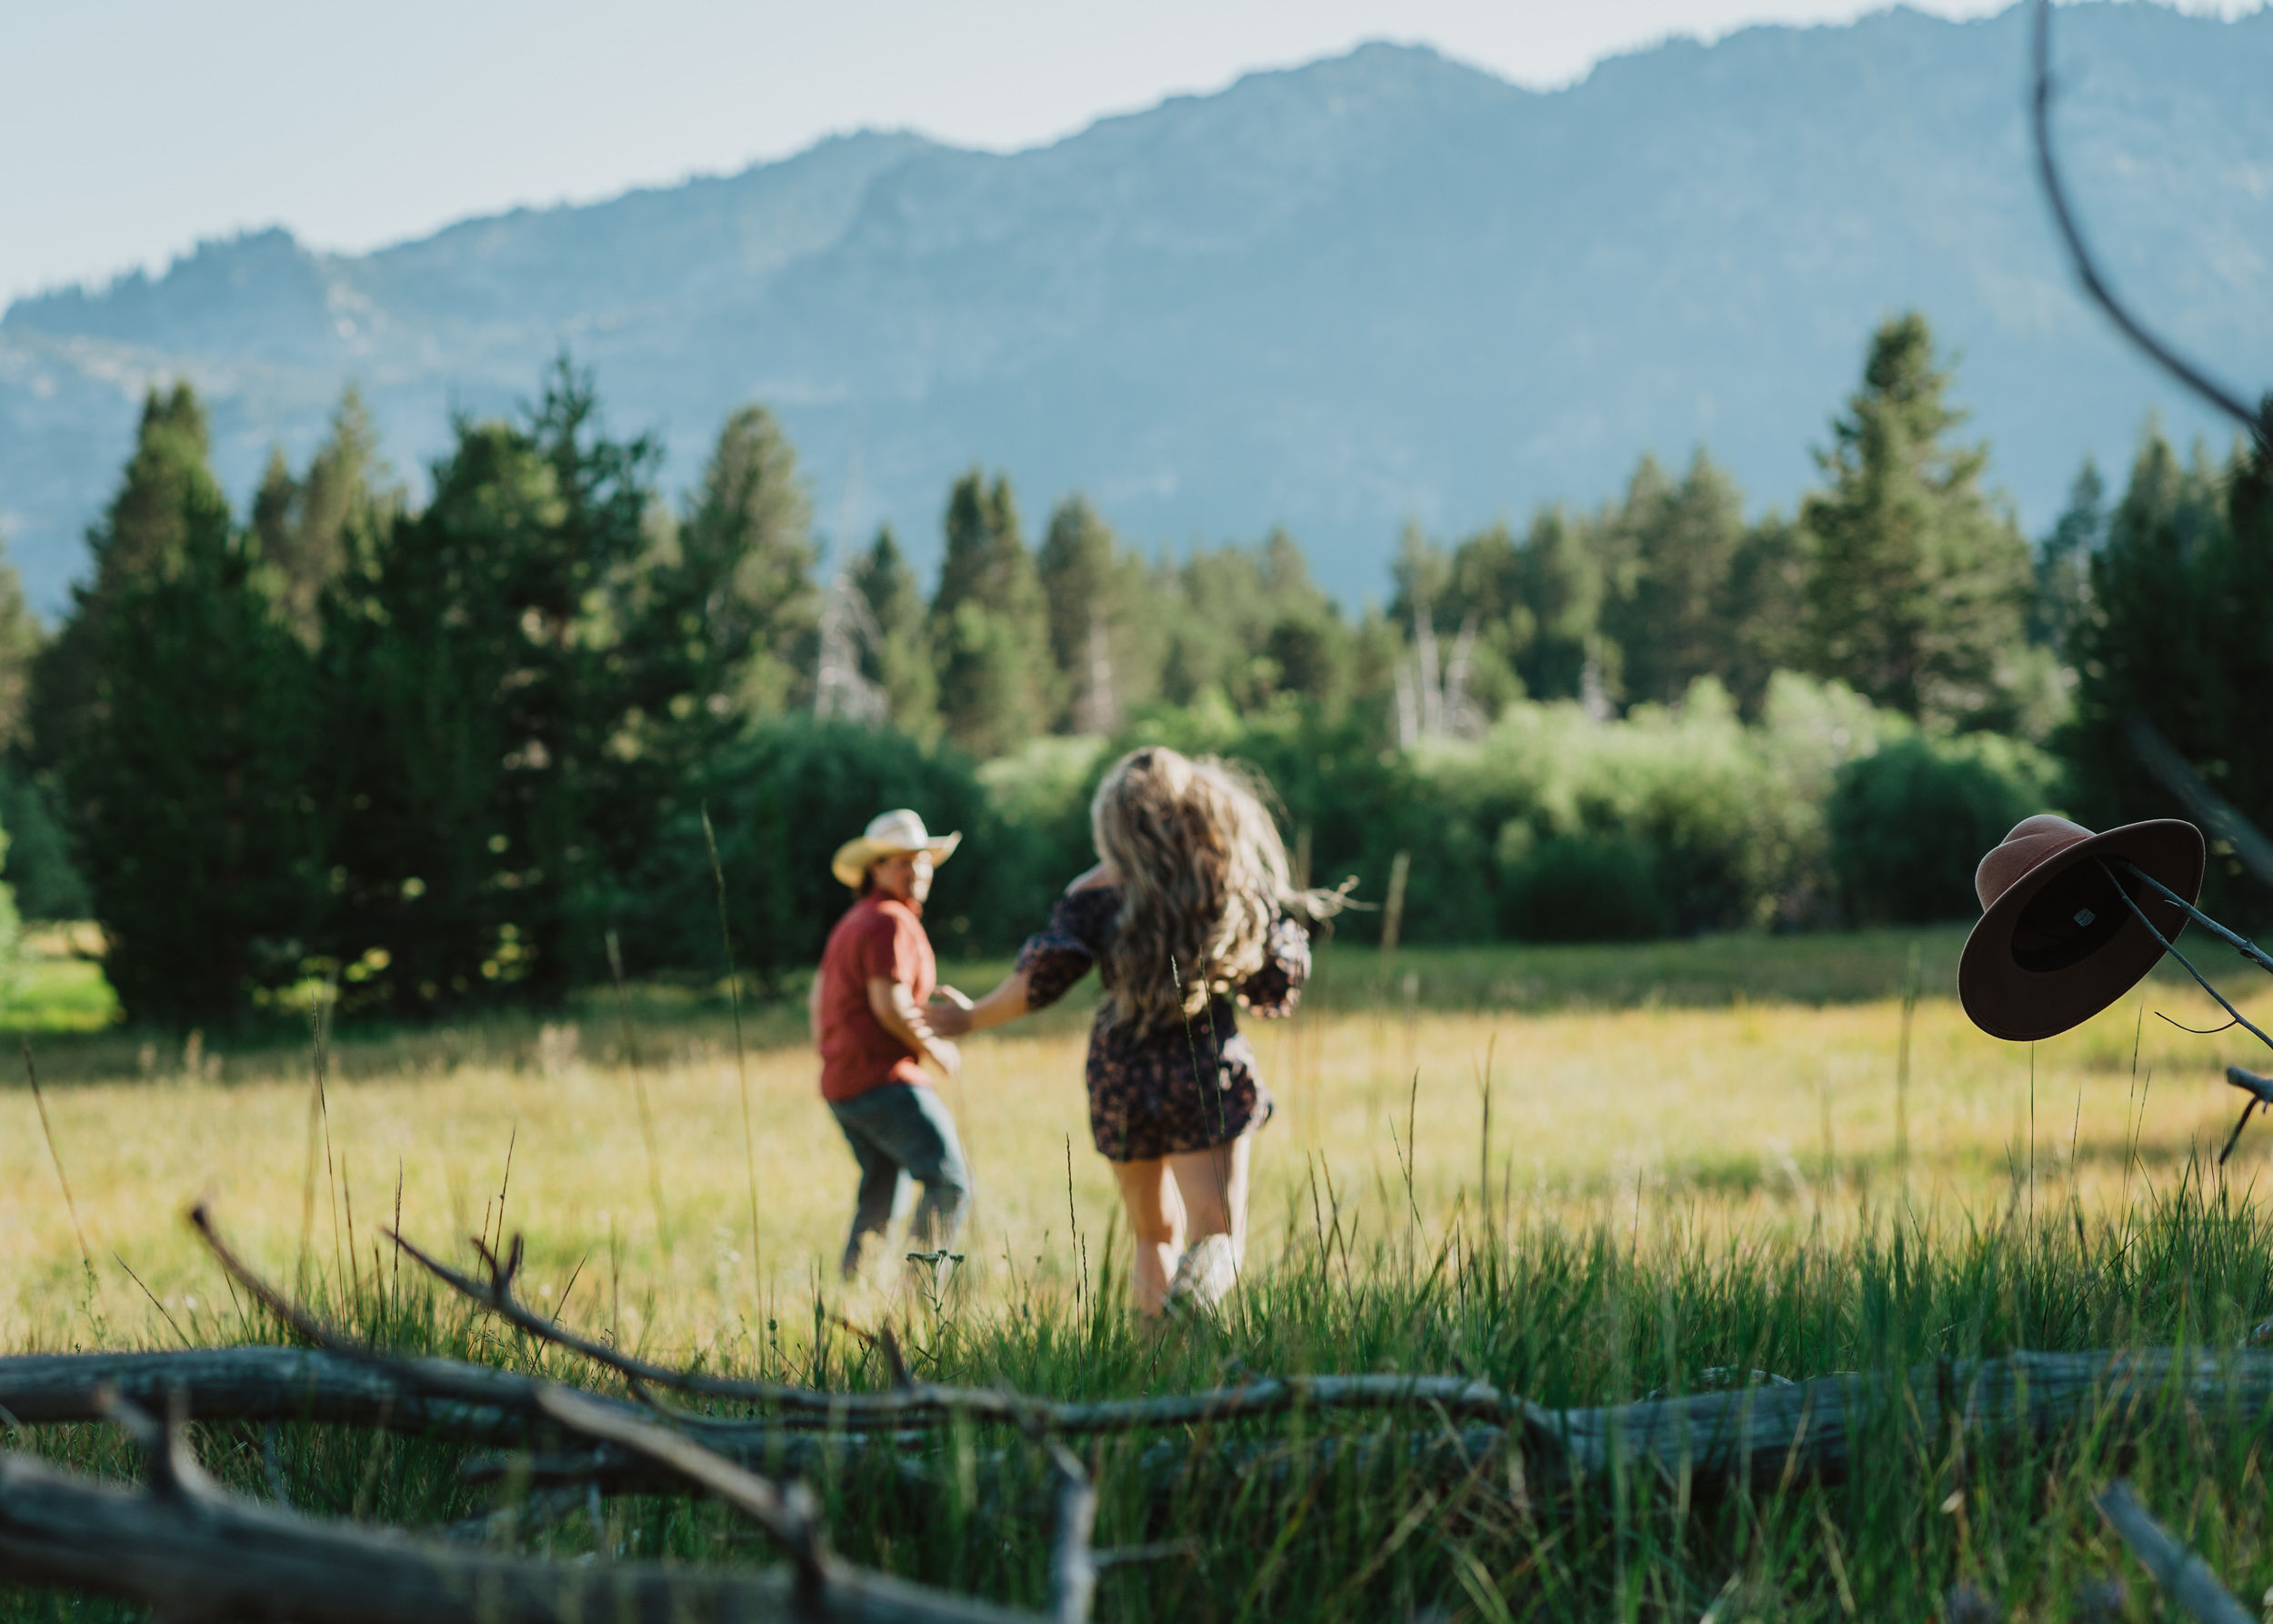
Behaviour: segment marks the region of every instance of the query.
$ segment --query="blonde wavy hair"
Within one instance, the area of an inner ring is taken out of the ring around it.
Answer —
[[[1270,926],[1282,912],[1311,924],[1340,910],[1346,892],[1298,889],[1293,882],[1284,842],[1266,802],[1271,792],[1259,773],[1210,756],[1193,759],[1163,746],[1133,750],[1111,767],[1092,799],[1091,822],[1096,851],[1118,875],[1123,898],[1109,957],[1113,985],[1108,995],[1114,1020],[1148,1032],[1201,1014],[1211,997],[1231,992],[1265,966]]]

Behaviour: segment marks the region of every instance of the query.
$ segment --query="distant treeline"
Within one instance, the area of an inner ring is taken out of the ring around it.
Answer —
[[[792,449],[763,407],[736,412],[682,504],[664,500],[655,443],[610,432],[589,379],[562,361],[521,419],[460,422],[420,506],[391,481],[352,393],[304,469],[275,456],[247,514],[234,515],[209,471],[205,417],[186,385],[155,392],[66,617],[49,637],[0,579],[0,725],[7,735],[8,877],[27,914],[101,921],[107,972],[135,1019],[213,1026],[332,979],[348,1007],[422,1019],[500,997],[548,1003],[607,975],[612,943],[629,975],[721,977],[720,881],[735,959],[769,983],[808,959],[844,900],[825,857],[875,811],[902,803],[972,837],[942,875],[932,921],[947,951],[1001,950],[1038,922],[1056,885],[1086,863],[1086,793],[1116,746],[1147,737],[1247,757],[1269,772],[1308,873],[1379,903],[1402,851],[1406,939],[1577,938],[1964,915],[1974,858],[2022,813],[2053,803],[2102,822],[2169,808],[2132,764],[2124,727],[2143,712],[2245,812],[2273,822],[2273,775],[2252,750],[2273,660],[2273,489],[2262,456],[2182,462],[2151,426],[2118,502],[2087,461],[2061,521],[2033,547],[1984,480],[1988,448],[1965,443],[1927,323],[1911,314],[1881,326],[1797,513],[1746,518],[1739,492],[1701,449],[1678,475],[1644,456],[1623,495],[1590,513],[1553,506],[1447,546],[1408,531],[1386,606],[1347,613],[1316,586],[1293,537],[1147,558],[1077,494],[1060,501],[1032,544],[1008,480],[973,469],[946,496],[941,566],[927,594],[889,529],[825,563]]]

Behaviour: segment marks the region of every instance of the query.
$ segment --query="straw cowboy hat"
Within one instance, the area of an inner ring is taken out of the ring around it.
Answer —
[[[2198,896],[2206,858],[2204,837],[2193,825],[2171,818],[2139,822],[2098,834],[2058,816],[2043,814],[2021,821],[1978,866],[1975,887],[1986,912],[1967,940],[1958,976],[1961,1002],[1973,1023],[1994,1037],[2018,1041],[2045,1038],[2067,1030],[2109,1005],[2146,976],[2188,921],[2186,912],[2116,861],[2124,859],[2191,903]],[[2124,897],[2127,893],[2164,939],[2158,942]]]
[[[858,888],[871,865],[883,858],[922,851],[929,852],[936,862],[944,862],[958,847],[961,833],[930,837],[919,814],[905,807],[882,814],[871,821],[863,835],[840,846],[830,864],[834,876],[849,887]]]

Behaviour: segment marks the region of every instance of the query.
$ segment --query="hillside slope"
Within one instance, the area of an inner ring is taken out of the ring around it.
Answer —
[[[1747,30],[1710,47],[1678,42],[1607,63],[1570,90],[1534,95],[1419,50],[1379,46],[1098,124],[1049,147],[995,156],[889,134],[837,138],[783,162],[584,206],[510,213],[357,258],[312,253],[279,230],[204,246],[164,275],[18,301],[0,322],[0,523],[36,602],[55,606],[120,459],[145,381],[185,372],[214,400],[221,470],[241,493],[274,442],[304,455],[344,382],[359,380],[406,473],[443,445],[450,412],[510,409],[562,346],[595,368],[616,424],[661,429],[683,485],[726,412],[750,398],[776,406],[802,450],[827,526],[861,535],[887,516],[927,560],[947,480],[974,460],[1008,469],[1033,509],[1078,486],[1133,539],[1171,546],[1291,527],[1346,597],[1380,591],[1397,529],[1408,516],[1445,535],[1557,497],[1593,502],[1615,487],[1644,448],[1677,460],[1706,442],[1761,505],[1794,501],[1875,319],[1917,305],[1963,353],[1961,389],[2027,521],[2044,525],[2087,448],[2120,466],[2150,406],[2183,434],[2211,425],[2148,375],[2075,297],[2033,187],[2022,115],[2027,29],[2019,10],[1965,25],[1897,9],[1842,28]],[[2120,285],[2168,330],[2253,393],[2273,374],[2273,13],[2224,24],[2136,5],[2062,7],[2063,149],[2091,228]]]

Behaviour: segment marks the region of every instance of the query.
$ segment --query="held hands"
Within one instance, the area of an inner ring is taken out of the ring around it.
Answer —
[[[941,986],[935,991],[932,1001],[926,1005],[924,1013],[930,1028],[942,1038],[961,1038],[973,1029],[969,1015],[972,1004],[966,997],[952,987]]]
[[[925,1057],[945,1078],[952,1078],[959,1072],[960,1056],[958,1046],[946,1038],[935,1034],[927,1037],[923,1046]]]

